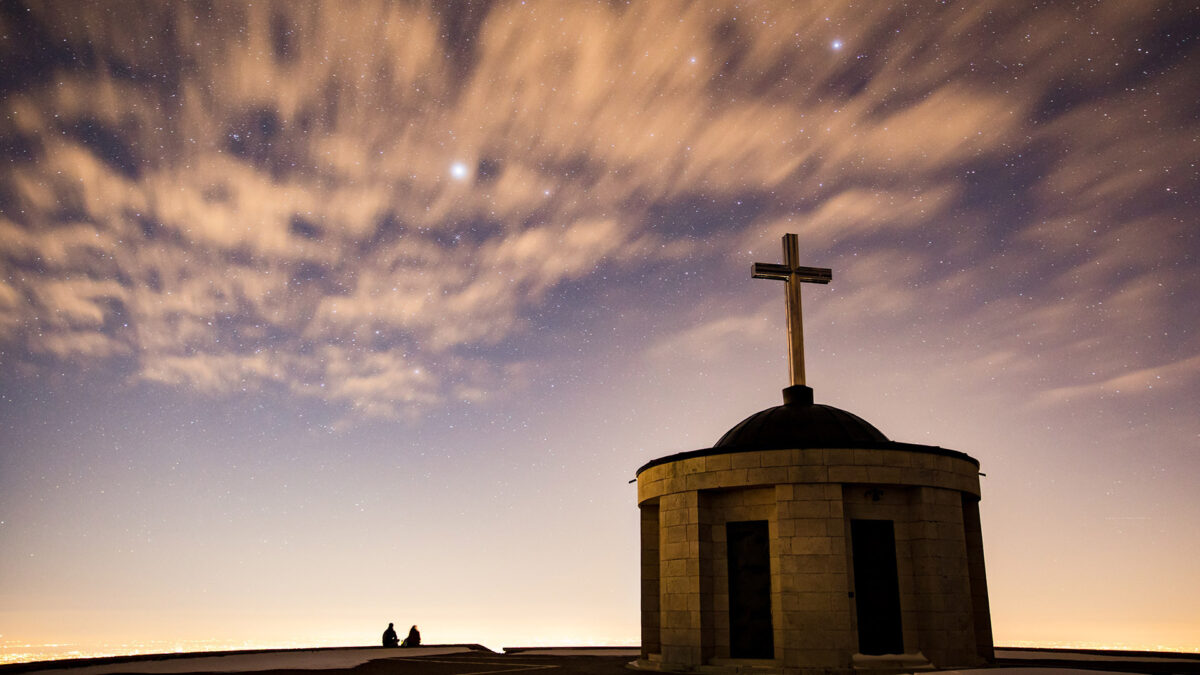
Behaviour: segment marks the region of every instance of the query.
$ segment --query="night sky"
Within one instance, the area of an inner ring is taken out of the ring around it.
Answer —
[[[746,415],[779,403],[787,379],[783,284],[750,279],[751,262],[781,262],[780,235],[799,234],[802,264],[834,269],[831,285],[804,287],[808,378],[818,400],[862,415],[894,440],[952,447],[980,459],[988,578],[996,643],[1200,650],[1200,233],[1199,10],[1187,2],[647,2],[364,3],[3,2],[0,14],[0,655],[220,646],[374,644],[388,622],[420,625],[426,642],[501,645],[638,643],[637,468],[655,457],[709,446]]]

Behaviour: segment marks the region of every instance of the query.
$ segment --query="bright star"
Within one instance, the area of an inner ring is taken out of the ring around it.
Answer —
[[[450,167],[450,173],[453,178],[457,180],[465,180],[468,175],[468,168],[464,162],[453,162]]]
[[[843,42],[839,39],[834,39],[831,44],[831,48],[836,51],[841,49],[843,46]]]

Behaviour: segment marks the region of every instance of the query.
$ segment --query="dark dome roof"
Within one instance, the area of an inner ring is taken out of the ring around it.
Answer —
[[[871,424],[852,413],[827,405],[813,404],[812,390],[804,386],[793,386],[784,390],[785,404],[767,409],[750,416],[731,429],[717,441],[713,449],[759,450],[821,447],[834,448],[873,447],[880,443],[889,444],[889,439]]]

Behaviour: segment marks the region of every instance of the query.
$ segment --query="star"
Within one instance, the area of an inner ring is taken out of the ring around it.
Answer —
[[[839,51],[843,46],[843,41],[839,39],[834,39],[831,44],[831,48],[835,51]]]
[[[464,180],[468,177],[469,173],[467,165],[459,160],[451,164],[450,169],[450,173],[453,178],[460,181]]]

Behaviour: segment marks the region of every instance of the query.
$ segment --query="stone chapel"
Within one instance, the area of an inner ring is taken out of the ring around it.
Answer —
[[[833,275],[829,269],[799,267],[796,235],[784,235],[784,265],[755,263],[751,276],[785,281],[792,385],[783,390],[783,404],[751,415],[728,431],[713,447],[650,460],[636,472],[641,520],[641,657],[630,666],[655,671],[822,673],[891,673],[981,665],[992,658],[992,639],[979,512],[979,461],[957,450],[892,441],[864,419],[844,410],[814,402],[813,390],[805,384],[799,283],[828,283]]]

